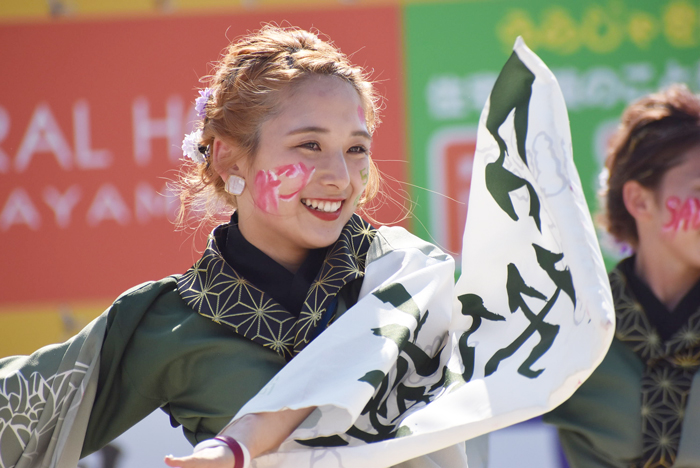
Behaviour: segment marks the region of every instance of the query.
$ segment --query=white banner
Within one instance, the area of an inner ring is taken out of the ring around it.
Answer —
[[[463,441],[533,417],[552,409],[571,395],[603,359],[614,333],[614,314],[607,276],[572,156],[568,118],[562,94],[554,77],[542,61],[518,39],[513,53],[500,74],[481,117],[462,257],[462,274],[455,287],[453,259],[399,228],[381,228],[370,250],[360,301],[286,366],[235,418],[251,413],[315,406],[319,407],[276,452],[255,459],[252,466],[375,467],[386,467],[458,444],[429,458],[437,467],[466,466]]]

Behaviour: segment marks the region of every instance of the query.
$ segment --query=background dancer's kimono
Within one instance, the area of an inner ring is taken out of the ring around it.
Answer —
[[[544,419],[558,426],[562,444],[572,467],[628,466],[653,467],[700,467],[700,301],[700,245],[698,215],[700,208],[700,96],[694,95],[684,86],[676,85],[661,92],[644,97],[627,108],[608,152],[604,223],[616,240],[633,246],[635,254],[619,263],[610,275],[617,321],[615,338],[603,363],[572,397]]]

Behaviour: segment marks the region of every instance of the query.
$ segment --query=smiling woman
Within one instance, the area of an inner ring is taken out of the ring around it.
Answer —
[[[303,84],[311,78],[318,80],[331,77],[346,85],[344,97],[354,101],[354,117],[346,123],[356,123],[359,128],[353,129],[353,136],[364,136],[369,139],[379,123],[377,108],[378,97],[362,69],[352,65],[338,49],[305,31],[266,27],[231,44],[209,80],[209,86],[198,99],[198,109],[203,119],[201,129],[194,146],[212,150],[215,142],[225,143],[227,151],[217,158],[217,165],[196,166],[189,172],[182,197],[186,202],[207,201],[217,198],[236,208],[238,201],[224,190],[225,178],[218,172],[232,169],[243,156],[256,158],[264,123],[274,117],[280,117],[272,130],[279,131],[283,121],[297,120],[293,126],[285,129],[289,134],[275,136],[290,139],[303,133],[326,134],[331,130],[326,122],[318,119],[326,115],[304,115],[311,109],[308,104],[303,108],[296,107],[312,97],[317,103],[340,98],[333,86],[319,87]],[[379,175],[375,165],[370,162],[367,187],[359,203],[360,207],[376,195],[379,183]],[[308,138],[302,145],[309,149],[320,148],[320,143]],[[220,206],[209,204],[209,214],[219,214]],[[335,114],[334,110],[326,105],[323,112]],[[268,171],[259,177],[275,176]],[[369,141],[363,140],[367,153]],[[305,94],[300,98],[295,95],[299,93]]]
[[[371,140],[366,121],[358,119],[357,107],[361,108],[360,96],[354,87],[343,79],[332,76],[303,77],[281,93],[281,102],[275,114],[260,125],[257,149],[253,158],[239,157],[232,166],[227,164],[232,154],[241,154],[242,150],[234,143],[228,144],[219,139],[214,140],[213,165],[222,178],[239,177],[246,181],[247,188],[237,198],[238,225],[244,237],[271,258],[295,273],[311,249],[325,248],[336,240],[356,209],[355,202],[364,192],[365,184],[361,174],[369,168],[369,149]]]
[[[355,213],[377,194],[379,177],[370,155],[372,135],[378,123],[376,95],[361,69],[354,66],[334,46],[303,30],[268,26],[231,44],[195,104],[200,119],[181,147],[188,158],[180,182],[180,223],[204,206],[208,218],[232,212],[230,222],[215,227],[202,258],[184,274],[137,286],[124,294],[100,317],[69,342],[44,348],[31,355],[0,359],[0,396],[23,394],[37,388],[52,390],[10,413],[0,412],[1,467],[13,466],[22,458],[52,466],[75,466],[79,457],[96,451],[160,406],[196,447],[195,454],[182,459],[166,458],[171,466],[194,466],[215,461],[221,466],[243,467],[255,456],[275,449],[315,408],[306,408],[246,416],[231,428],[226,425],[269,380],[333,322],[371,292],[364,282],[377,289],[396,285],[398,267],[387,272],[370,274],[366,267],[399,247],[413,259],[399,265],[407,271],[420,273],[426,265],[440,266],[440,283],[453,287],[454,263],[450,257],[399,228],[374,228]],[[423,331],[431,355],[433,342],[444,340],[444,328],[434,337]],[[459,465],[465,456],[464,449],[455,456]]]

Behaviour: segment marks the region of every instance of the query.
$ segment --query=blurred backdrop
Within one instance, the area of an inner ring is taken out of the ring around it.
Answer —
[[[382,122],[375,137],[373,155],[385,176],[387,201],[373,216],[385,225],[397,222],[454,254],[460,250],[466,214],[477,121],[492,85],[518,34],[548,64],[560,82],[569,109],[575,158],[590,207],[595,211],[597,182],[607,140],[623,107],[632,99],[674,82],[685,82],[696,93],[700,88],[700,0],[476,0],[463,2],[378,0],[0,0],[0,340],[0,356],[29,353],[40,346],[68,338],[104,310],[123,291],[139,283],[186,271],[204,247],[208,226],[176,232],[172,223],[178,202],[167,182],[177,179],[182,137],[191,130],[200,78],[207,75],[229,41],[268,22],[314,29],[331,38],[356,63],[368,68],[383,97]],[[158,465],[164,452],[190,450],[177,430],[168,430],[165,416],[158,413],[101,453],[84,461],[84,467],[127,468]],[[553,432],[535,421],[499,432],[491,440],[492,467],[563,466]],[[617,257],[620,247],[601,237],[609,263]]]

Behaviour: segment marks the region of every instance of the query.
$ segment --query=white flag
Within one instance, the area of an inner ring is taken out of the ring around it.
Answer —
[[[455,287],[453,280],[454,264],[449,256],[398,228],[380,228],[370,250],[360,300],[287,365],[233,420],[250,413],[318,406],[317,410],[275,452],[255,459],[252,466],[381,467],[394,465],[536,416],[554,408],[570,396],[604,358],[614,332],[614,314],[608,280],[576,168],[573,163],[568,119],[563,97],[554,77],[541,60],[518,38],[513,53],[500,74],[480,120],[462,257],[462,274]],[[464,466],[466,457],[459,446],[431,459],[439,466]]]

